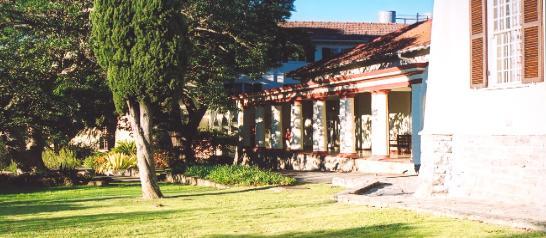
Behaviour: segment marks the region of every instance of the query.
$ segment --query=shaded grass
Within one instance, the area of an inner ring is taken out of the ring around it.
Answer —
[[[426,236],[455,237],[510,237],[514,236],[531,237],[543,237],[545,233],[529,233],[517,230],[473,222],[428,216],[395,209],[380,209],[334,203],[331,196],[340,190],[324,185],[305,185],[308,189],[300,189],[236,188],[226,190],[176,185],[162,185],[162,190],[169,198],[153,201],[143,201],[139,199],[140,189],[139,184],[127,184],[123,183],[105,187],[85,187],[13,190],[0,192],[0,237],[79,237],[83,236],[102,237],[174,237],[246,237],[250,238],[267,237],[422,237]]]

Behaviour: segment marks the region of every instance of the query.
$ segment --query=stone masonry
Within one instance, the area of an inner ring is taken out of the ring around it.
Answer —
[[[467,135],[424,135],[422,147],[423,151],[422,158],[422,165],[420,177],[422,184],[418,190],[417,195],[434,195],[445,194],[451,197],[470,198],[474,199],[513,204],[533,204],[539,207],[546,207],[546,182],[543,178],[546,173],[546,135],[501,135],[497,136]]]

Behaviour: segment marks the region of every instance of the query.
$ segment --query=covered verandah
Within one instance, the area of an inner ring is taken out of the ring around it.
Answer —
[[[237,96],[240,143],[237,158],[247,163],[252,163],[279,169],[337,171],[350,172],[354,171],[371,172],[370,166],[391,166],[396,170],[413,169],[415,157],[414,145],[419,143],[419,136],[413,131],[419,131],[422,124],[422,92],[420,86],[424,76],[427,63],[418,63],[355,74],[333,77],[321,82],[310,82],[269,90],[256,94]]]

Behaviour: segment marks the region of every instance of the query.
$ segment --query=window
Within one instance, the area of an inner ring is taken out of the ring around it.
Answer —
[[[487,24],[488,32],[488,63],[488,81],[490,86],[520,83],[522,80],[522,34],[521,9],[520,0],[487,0],[488,18]]]
[[[523,84],[544,83],[544,64],[543,51],[544,47],[543,30],[544,23],[543,14],[543,0],[470,0],[470,31],[471,55],[470,64],[471,68],[470,87],[475,88],[482,88],[490,85]]]

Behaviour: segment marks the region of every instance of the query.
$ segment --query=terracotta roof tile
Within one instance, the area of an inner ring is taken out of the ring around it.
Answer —
[[[409,49],[430,45],[430,37],[432,22],[432,20],[418,23],[403,28],[391,33],[377,38],[369,43],[361,44],[350,50],[342,54],[332,58],[324,59],[288,73],[289,77],[303,77],[312,76],[333,71],[347,65],[352,65],[356,63],[365,63],[371,60],[376,59]]]
[[[403,24],[385,23],[375,23],[353,22],[327,22],[305,21],[291,21],[282,24],[281,26],[285,28],[300,29],[305,31],[310,34],[311,38],[317,40],[369,40],[395,31],[407,26]]]

